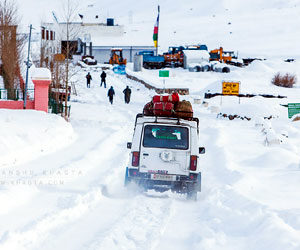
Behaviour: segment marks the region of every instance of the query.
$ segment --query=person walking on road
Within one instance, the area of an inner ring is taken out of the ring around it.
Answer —
[[[115,95],[115,91],[114,90],[112,85],[108,91],[108,94],[107,94],[109,98],[110,103],[113,104],[113,96]]]
[[[131,92],[131,88],[130,90],[129,86],[125,86],[127,87],[123,90],[125,101],[126,104],[129,104],[130,100]]]
[[[90,76],[90,72],[88,72],[87,76],[86,74],[87,84],[87,88],[90,88],[90,83],[92,79],[91,74]]]
[[[101,78],[101,83],[100,87],[102,87],[102,84],[104,84],[104,88],[106,88],[106,74],[104,70],[103,71],[100,76]]]

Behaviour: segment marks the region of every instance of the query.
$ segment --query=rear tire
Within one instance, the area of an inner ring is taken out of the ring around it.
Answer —
[[[143,63],[143,67],[146,69],[150,69],[151,68],[147,63]]]

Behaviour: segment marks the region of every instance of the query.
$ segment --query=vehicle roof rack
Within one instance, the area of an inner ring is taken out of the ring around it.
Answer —
[[[142,113],[138,113],[136,116],[136,118],[135,125],[136,123],[138,118],[147,117],[155,117],[155,121],[157,124],[157,119],[160,118],[166,118],[174,120],[178,120],[177,121],[178,126],[180,123],[180,119],[188,121],[195,121],[197,123],[197,127],[199,127],[199,119],[197,117],[193,117],[187,118],[175,116],[160,116],[150,115],[146,115]]]

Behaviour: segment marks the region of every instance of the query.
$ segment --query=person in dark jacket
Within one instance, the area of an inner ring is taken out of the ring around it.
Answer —
[[[86,74],[87,84],[87,88],[90,88],[90,83],[92,79],[91,74],[90,76],[90,72],[88,72],[87,76]]]
[[[108,95],[110,103],[113,104],[113,96],[115,95],[115,91],[114,90],[112,85],[108,91]]]
[[[100,87],[102,87],[102,84],[104,84],[104,88],[106,88],[106,74],[104,70],[103,71],[100,76],[101,78],[101,83]]]
[[[125,103],[128,104],[130,102],[131,90],[129,87],[130,86],[125,86],[127,87],[123,90],[125,101]]]

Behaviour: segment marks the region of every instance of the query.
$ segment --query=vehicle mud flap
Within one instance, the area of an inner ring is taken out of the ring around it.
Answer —
[[[128,167],[126,167],[125,176],[124,182],[124,186],[128,186],[130,182],[129,171],[128,172]]]
[[[201,192],[201,173],[200,171],[197,177],[197,179],[196,190],[199,192]]]

